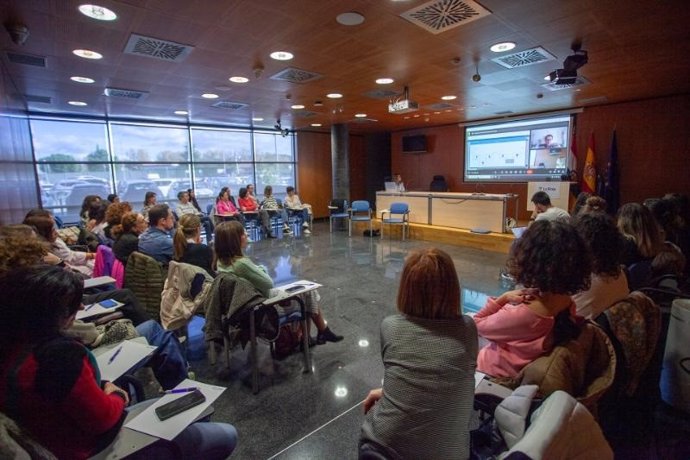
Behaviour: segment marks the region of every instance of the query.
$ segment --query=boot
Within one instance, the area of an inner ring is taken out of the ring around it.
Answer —
[[[327,342],[337,342],[342,341],[344,337],[340,335],[337,335],[331,331],[329,327],[326,327],[323,331],[319,331],[317,335],[317,344],[321,345]]]

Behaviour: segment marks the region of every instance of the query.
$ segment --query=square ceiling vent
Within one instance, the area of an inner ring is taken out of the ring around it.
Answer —
[[[412,23],[434,34],[438,34],[481,18],[490,15],[491,13],[473,0],[435,0],[423,4],[401,14],[400,16]]]
[[[239,110],[244,108],[249,105],[245,103],[229,101],[225,100],[221,100],[216,102],[212,104],[212,107],[225,109],[232,110]]]
[[[148,96],[149,93],[146,91],[133,90],[129,89],[113,88],[107,87],[104,91],[105,96],[125,99],[132,100],[141,100]]]
[[[305,83],[317,80],[323,77],[321,74],[296,68],[289,67],[271,76],[270,79],[289,82],[294,83]]]
[[[557,58],[543,48],[539,46],[537,47],[514,53],[493,58],[490,60],[506,68],[511,69],[519,68],[541,63],[554,60]]]
[[[191,52],[194,48],[192,46],[156,38],[143,36],[136,34],[131,34],[129,39],[125,47],[124,53],[154,58],[170,62],[179,62],[185,59]]]
[[[46,59],[45,57],[13,52],[8,52],[6,53],[8,60],[12,63],[17,64],[28,65],[46,68]]]

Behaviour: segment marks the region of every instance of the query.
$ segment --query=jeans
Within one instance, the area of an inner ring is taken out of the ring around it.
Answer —
[[[138,451],[128,458],[152,460],[159,459],[181,458],[186,459],[225,459],[232,453],[236,446],[238,437],[236,429],[232,425],[225,423],[205,422],[199,421],[190,425],[171,441],[160,440]],[[129,408],[127,410],[143,405],[151,405],[156,399],[145,401]]]
[[[157,379],[165,391],[174,387],[187,377],[187,362],[184,354],[184,350],[172,331],[167,331],[163,329],[161,325],[151,319],[135,327],[139,335],[146,338],[149,344],[159,347],[147,363],[152,369]]]

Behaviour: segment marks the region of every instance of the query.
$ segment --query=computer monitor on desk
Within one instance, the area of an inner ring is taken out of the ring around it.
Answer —
[[[388,192],[397,192],[399,191],[396,183],[394,182],[386,182],[384,183],[385,191]]]

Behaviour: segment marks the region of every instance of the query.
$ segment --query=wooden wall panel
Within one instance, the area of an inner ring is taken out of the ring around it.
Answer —
[[[332,183],[331,168],[331,148],[330,133],[322,133],[306,132],[297,134],[298,176],[298,191],[302,201],[309,203],[313,206],[314,217],[318,218],[328,216],[328,204],[331,198]]]
[[[595,149],[597,157],[597,170],[603,175],[608,160],[613,129],[617,131],[619,162],[621,203],[635,201],[639,202],[649,197],[657,197],[669,192],[690,193],[690,95],[680,95],[646,100],[592,107],[577,115],[578,173],[583,169],[588,139],[592,131],[595,135]],[[393,133],[391,137],[392,169],[401,173],[408,188],[416,190],[427,190],[433,174],[444,174],[450,186],[450,191],[459,192],[516,193],[519,197],[519,218],[526,221],[531,213],[527,209],[527,184],[463,183],[464,155],[464,133],[461,127],[454,125]],[[402,135],[425,134],[429,136],[430,152],[425,154],[405,154],[401,153]]]
[[[327,217],[329,212],[327,207],[331,199],[332,187],[331,133],[300,132],[297,136],[298,176],[298,192],[303,202],[309,202],[313,207],[315,218]],[[366,179],[367,181],[365,142],[364,136],[350,135],[349,142],[350,155],[349,159],[350,169],[350,192],[353,199],[367,196]]]

